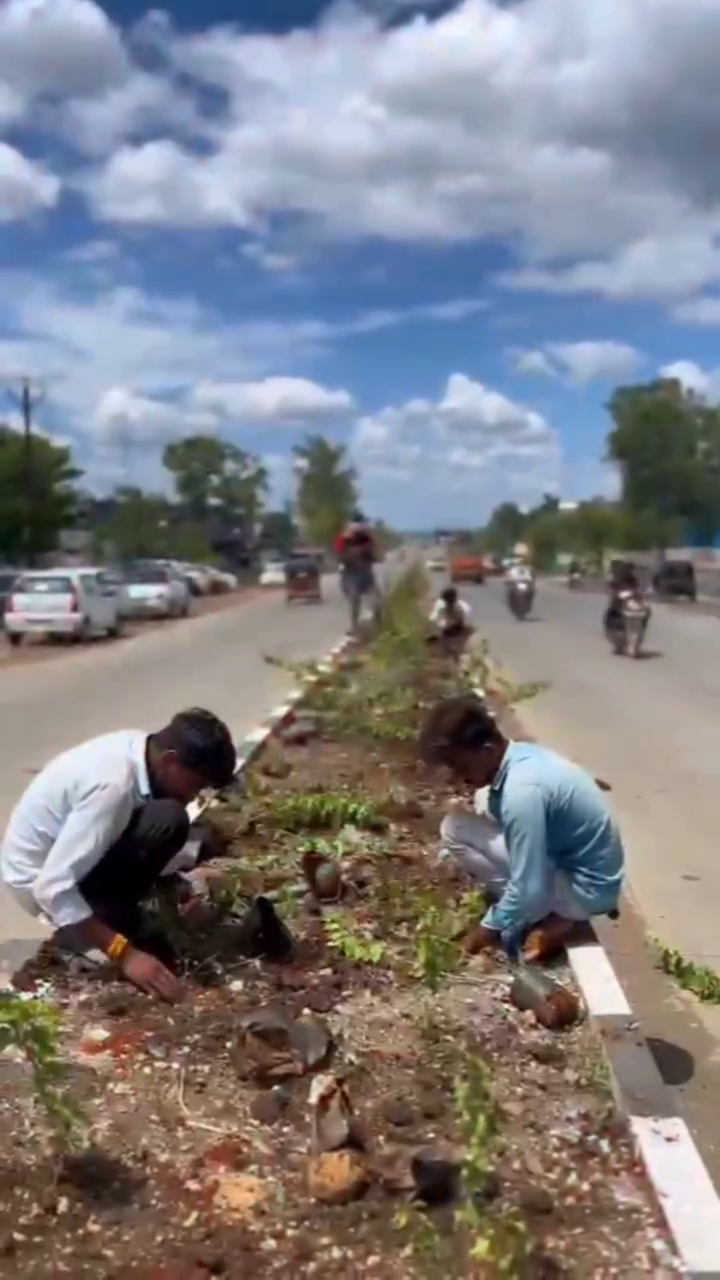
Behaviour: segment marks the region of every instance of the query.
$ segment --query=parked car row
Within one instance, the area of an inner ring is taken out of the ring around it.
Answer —
[[[103,635],[115,637],[120,635],[126,622],[142,618],[169,619],[186,617],[191,613],[195,597],[237,589],[238,581],[234,575],[212,568],[171,561],[147,560],[112,566],[76,566],[38,570],[0,569],[0,618],[9,643],[16,647],[31,635],[82,642]]]

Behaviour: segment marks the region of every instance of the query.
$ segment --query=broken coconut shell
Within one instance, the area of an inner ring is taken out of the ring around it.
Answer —
[[[314,850],[306,850],[302,856],[302,867],[305,878],[312,893],[318,901],[335,902],[341,898],[343,893],[343,881],[339,869],[333,861]]]
[[[531,1011],[540,1025],[552,1030],[558,1030],[575,1024],[581,1016],[581,1007],[579,999],[565,986],[557,982],[539,969],[524,965],[517,969],[510,991],[511,1002],[521,1011]]]
[[[311,1196],[322,1203],[329,1205],[344,1205],[360,1198],[367,1190],[371,1181],[370,1171],[362,1157],[356,1151],[343,1150],[322,1153],[311,1158],[308,1168],[308,1186]]]
[[[351,1101],[343,1080],[331,1074],[325,1074],[314,1079],[310,1090],[309,1101],[312,1111],[312,1148],[315,1153],[334,1151],[344,1147],[360,1145]]]
[[[308,1013],[293,1023],[291,1029],[291,1039],[293,1047],[307,1070],[313,1070],[323,1065],[329,1056],[333,1045],[333,1041],[331,1033],[325,1022],[318,1017]]]

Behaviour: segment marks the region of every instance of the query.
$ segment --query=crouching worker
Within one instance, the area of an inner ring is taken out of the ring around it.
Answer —
[[[446,765],[457,778],[477,789],[489,787],[487,814],[454,810],[444,818],[441,828],[444,856],[454,857],[481,884],[493,904],[466,944],[471,952],[498,945],[515,957],[531,935],[525,957],[538,960],[562,948],[578,922],[617,911],[622,886],[624,853],[620,835],[598,784],[581,769],[542,745],[507,740],[483,702],[472,694],[444,700],[430,711],[422,732],[421,751],[426,761]]]
[[[442,653],[457,657],[462,654],[469,639],[473,632],[471,607],[460,598],[455,587],[449,586],[443,590],[430,612],[430,620],[433,630],[428,639],[429,645],[436,646]]]
[[[54,758],[32,781],[12,813],[0,850],[0,874],[11,894],[29,914],[44,917],[53,929],[55,945],[80,953],[101,951],[132,983],[149,994],[171,1001],[183,994],[173,971],[174,953],[169,941],[152,926],[140,903],[152,890],[194,860],[189,842],[190,824],[185,806],[204,789],[226,787],[234,776],[236,754],[228,727],[208,710],[192,709],[176,714],[167,726],[154,734],[130,729],[96,737]],[[179,879],[186,900],[180,911],[191,916],[193,903],[190,882]]]

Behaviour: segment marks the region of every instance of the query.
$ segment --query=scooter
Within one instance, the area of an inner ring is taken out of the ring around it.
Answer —
[[[514,617],[518,620],[526,620],[532,608],[534,595],[534,588],[532,582],[523,580],[509,584],[508,590],[508,605]]]
[[[582,583],[582,574],[576,570],[569,573],[568,578],[568,586],[569,590],[575,590],[579,589]]]
[[[641,656],[643,643],[649,621],[650,611],[648,607],[632,595],[620,601],[617,610],[612,617],[606,619],[605,627],[606,635],[616,656],[629,656],[636,659]]]

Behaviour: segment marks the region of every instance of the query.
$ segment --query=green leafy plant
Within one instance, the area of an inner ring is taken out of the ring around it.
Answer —
[[[480,1058],[469,1056],[455,1086],[455,1101],[459,1125],[465,1145],[463,1168],[463,1201],[456,1213],[456,1221],[470,1233],[470,1258],[492,1269],[490,1275],[516,1278],[529,1254],[529,1243],[526,1227],[520,1216],[512,1209],[489,1212],[487,1205],[487,1189],[493,1178],[501,1137],[501,1112],[493,1093],[489,1068]]]
[[[414,971],[433,993],[438,990],[443,978],[457,969],[463,960],[462,939],[472,925],[479,921],[485,909],[485,904],[481,893],[473,890],[465,893],[456,904],[450,905],[435,895],[426,895],[419,900],[420,910],[415,927],[415,958]]]
[[[699,965],[688,959],[678,950],[656,941],[657,956],[660,968],[677,982],[679,986],[693,994],[697,999],[704,1003],[720,1004],[720,975],[705,965]]]
[[[415,955],[414,970],[416,974],[432,992],[437,992],[444,977],[458,968],[462,954],[461,948],[452,929],[451,913],[434,902],[428,902],[423,909],[415,927]]]
[[[0,1052],[13,1046],[21,1052],[31,1069],[34,1097],[44,1112],[53,1146],[60,1154],[81,1147],[85,1134],[85,1126],[81,1107],[69,1096],[67,1066],[60,1056],[60,1043],[62,1028],[61,1015],[54,1007],[44,1001],[29,999],[10,993],[0,993]]]
[[[373,938],[368,928],[360,925],[356,919],[350,925],[345,917],[336,913],[326,913],[324,921],[325,933],[328,946],[354,963],[379,964],[387,956],[387,945],[381,940]]]
[[[319,791],[307,793],[275,793],[264,801],[261,807],[261,815],[264,820],[289,831],[309,830],[329,828],[339,830],[347,824],[360,829],[374,831],[384,830],[389,825],[376,806],[368,799],[343,792]]]

